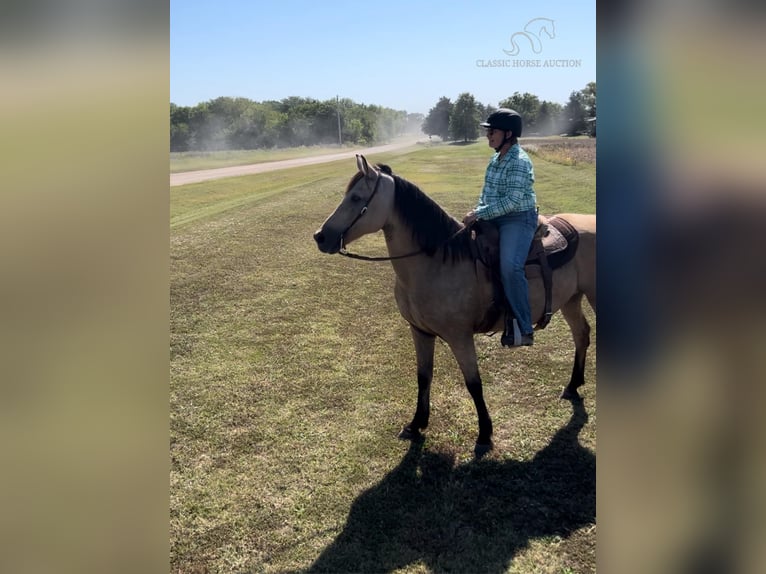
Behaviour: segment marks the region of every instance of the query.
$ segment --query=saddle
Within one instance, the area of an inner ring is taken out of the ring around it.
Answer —
[[[563,219],[555,216],[549,218],[539,214],[537,228],[533,237],[525,266],[539,266],[545,290],[545,305],[543,315],[538,319],[536,327],[541,330],[549,324],[552,314],[552,271],[568,263],[575,255],[579,241],[579,235],[576,229]],[[511,310],[505,297],[500,278],[499,231],[492,221],[476,221],[471,228],[477,258],[492,271],[495,287],[495,301],[505,301],[506,312]]]

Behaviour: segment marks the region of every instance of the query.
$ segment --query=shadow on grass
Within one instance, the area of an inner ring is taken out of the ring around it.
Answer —
[[[567,537],[577,529],[595,522],[596,497],[595,482],[595,454],[580,445],[578,435],[588,419],[584,406],[575,404],[571,419],[531,461],[483,460],[455,466],[454,455],[430,452],[420,443],[413,443],[399,465],[378,484],[360,495],[352,505],[345,528],[331,545],[327,547],[307,572],[390,572],[421,560],[432,571],[478,571],[492,573],[506,572],[510,562],[532,539],[555,536]]]

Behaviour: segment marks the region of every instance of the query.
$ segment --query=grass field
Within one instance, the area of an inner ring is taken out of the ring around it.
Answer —
[[[335,207],[356,167],[351,160],[171,188],[171,444],[170,573],[321,572],[595,572],[595,455],[596,435],[595,344],[589,354],[582,410],[556,398],[570,375],[573,351],[569,330],[559,314],[529,349],[503,350],[497,336],[476,338],[488,407],[495,425],[494,450],[480,461],[473,460],[477,416],[455,361],[444,344],[437,343],[431,421],[422,445],[399,441],[395,435],[414,413],[416,388],[414,352],[408,330],[393,301],[391,264],[359,262],[319,253],[310,236]],[[441,145],[392,156],[371,156],[369,160],[390,163],[394,171],[416,183],[454,215],[462,215],[476,202],[490,150],[482,142],[465,146]],[[535,150],[536,189],[542,212],[595,211],[595,161],[566,162],[559,150],[542,143]],[[373,235],[354,244],[356,252],[383,254],[383,238]]]
[[[220,168],[233,166],[246,165],[308,157],[342,153],[348,151],[364,148],[365,146],[343,144],[345,145],[304,146],[292,148],[275,149],[237,150],[180,152],[170,152],[170,172],[173,173]],[[412,133],[382,144],[415,141]]]
[[[353,148],[345,148],[337,146],[311,146],[273,150],[232,150],[224,151],[170,152],[170,172],[173,173],[252,164],[336,153]]]

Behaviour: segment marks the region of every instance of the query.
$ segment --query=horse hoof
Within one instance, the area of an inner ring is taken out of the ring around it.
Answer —
[[[476,458],[480,458],[492,450],[493,446],[492,442],[486,443],[479,443],[477,442],[475,446],[474,451]]]
[[[582,398],[576,390],[570,390],[567,386],[563,391],[559,397],[564,400],[568,400],[574,402],[582,402]]]
[[[415,442],[423,440],[423,436],[418,430],[414,430],[409,426],[405,426],[399,434],[398,438],[402,440],[409,440]]]

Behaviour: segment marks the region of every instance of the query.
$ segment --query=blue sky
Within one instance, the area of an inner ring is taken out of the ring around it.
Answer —
[[[379,105],[410,112],[427,113],[443,95],[455,100],[461,92],[471,92],[481,103],[494,105],[516,91],[533,93],[541,99],[565,104],[571,92],[596,79],[596,0],[482,3],[459,0],[452,2],[425,0],[373,2],[356,1],[258,0],[170,0],[170,101],[188,107],[220,96],[243,97],[258,101],[298,96],[323,100],[338,96],[362,103]],[[551,39],[527,23],[540,17],[554,20],[555,38]],[[511,38],[515,33],[520,52],[513,56],[503,51],[513,49]],[[521,66],[529,60],[539,62],[539,66]]]

